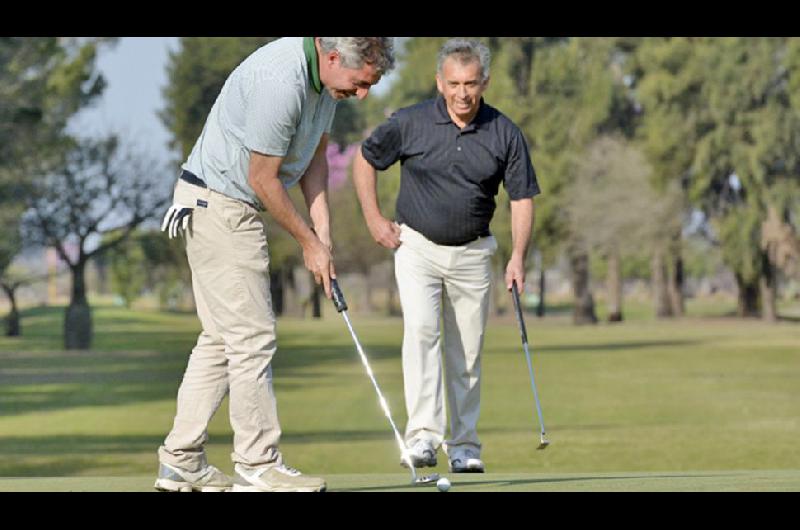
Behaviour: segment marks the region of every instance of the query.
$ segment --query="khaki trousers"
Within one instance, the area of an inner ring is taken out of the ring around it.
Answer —
[[[215,192],[177,180],[174,202],[194,207],[188,230],[184,232],[186,251],[192,274],[192,285],[202,330],[192,351],[177,397],[177,410],[172,429],[158,452],[160,461],[194,472],[207,464],[204,448],[209,422],[229,392],[230,423],[234,432],[232,462],[255,467],[281,463],[278,442],[281,434],[272,384],[271,360],[276,350],[276,322],[271,301],[268,272],[269,256],[264,222],[258,211],[246,204]],[[198,206],[198,199],[207,203],[207,207]]]
[[[425,439],[437,447],[443,444],[449,455],[451,447],[472,448],[479,453],[481,445],[477,435],[480,401],[480,356],[488,314],[491,282],[491,257],[498,246],[493,236],[485,237],[463,246],[439,246],[406,225],[401,225],[401,243],[395,254],[395,273],[404,317],[404,334],[402,352],[405,399],[408,418],[405,437],[408,444]],[[443,404],[443,385],[446,389],[450,423],[450,438],[445,440],[445,412]],[[442,373],[441,348],[444,352],[445,378]]]

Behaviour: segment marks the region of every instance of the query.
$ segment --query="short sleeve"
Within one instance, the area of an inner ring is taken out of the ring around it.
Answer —
[[[384,170],[396,162],[402,156],[402,136],[400,124],[396,113],[385,122],[376,128],[368,138],[363,143],[361,149],[362,154],[367,161],[374,167],[379,170]]]
[[[245,146],[249,149],[263,154],[275,156],[285,156],[296,131],[301,116],[303,96],[299,88],[268,76],[263,76],[257,80],[249,96],[245,100]]]
[[[540,190],[534,168],[531,161],[527,144],[521,132],[517,129],[513,134],[509,143],[508,157],[504,177],[504,186],[511,200],[518,200],[532,197],[540,193]]]

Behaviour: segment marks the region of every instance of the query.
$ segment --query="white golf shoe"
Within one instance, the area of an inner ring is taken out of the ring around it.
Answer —
[[[454,449],[449,455],[449,471],[452,473],[483,473],[485,470],[484,464],[476,450],[471,448],[464,449]]]
[[[233,488],[232,492],[320,492],[326,490],[326,482],[321,478],[304,475],[297,470],[283,464],[257,468],[253,468],[236,463]]]
[[[415,468],[430,467],[435,467],[437,464],[436,451],[430,441],[424,440],[416,440],[408,449],[408,454],[412,463]],[[401,458],[401,466],[408,467],[406,460]]]
[[[159,468],[159,474],[154,486],[156,490],[171,492],[222,492],[229,491],[233,485],[232,480],[213,465],[208,465],[196,472],[190,472],[161,462]]]

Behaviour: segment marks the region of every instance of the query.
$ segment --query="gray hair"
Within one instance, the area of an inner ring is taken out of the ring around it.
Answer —
[[[476,60],[480,65],[481,69],[481,80],[485,82],[489,77],[491,57],[489,49],[486,45],[478,41],[459,39],[450,39],[443,45],[438,54],[437,73],[441,75],[444,61],[451,57],[457,60],[462,64],[467,64]]]
[[[394,43],[392,37],[319,37],[323,52],[337,51],[340,56],[342,67],[359,70],[366,63],[374,66],[381,75],[386,73],[394,68],[395,62]]]

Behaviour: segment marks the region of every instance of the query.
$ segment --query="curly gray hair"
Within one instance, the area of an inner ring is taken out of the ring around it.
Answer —
[[[461,39],[450,39],[443,45],[438,54],[437,73],[441,75],[444,61],[448,58],[452,57],[458,60],[462,64],[467,64],[473,61],[477,61],[481,67],[481,80],[485,82],[489,78],[491,55],[488,47],[484,44],[478,41]]]
[[[394,68],[395,62],[394,42],[392,37],[319,37],[323,52],[338,51],[340,55],[342,66],[352,69],[360,69],[365,63],[373,65],[381,74],[385,74]]]

